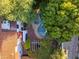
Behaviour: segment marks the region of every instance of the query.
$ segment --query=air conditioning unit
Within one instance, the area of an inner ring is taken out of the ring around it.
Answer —
[[[10,22],[8,21],[3,21],[1,24],[1,28],[3,29],[7,29],[10,30]]]
[[[21,28],[22,30],[22,23],[19,21],[17,21],[17,26],[16,24],[17,28],[17,32],[22,31]]]

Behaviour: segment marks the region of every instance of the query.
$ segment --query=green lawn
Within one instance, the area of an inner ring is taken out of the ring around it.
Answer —
[[[29,38],[26,40],[25,47],[27,49],[31,48],[30,47],[30,40]]]

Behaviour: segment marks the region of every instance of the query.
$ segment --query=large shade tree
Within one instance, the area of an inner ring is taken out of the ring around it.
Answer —
[[[32,0],[0,0],[0,16],[2,16],[9,20],[15,21],[13,20],[19,20],[27,22],[27,21],[30,17],[30,14],[32,9],[32,5],[34,1]]]
[[[47,3],[47,7],[43,8],[45,7],[43,7],[44,5],[41,6],[41,4],[40,4],[41,10],[41,15],[42,13],[41,17],[43,21],[44,20],[45,27],[46,27],[48,31],[48,35],[53,38],[57,38],[61,41],[69,40],[73,35],[78,35],[79,33],[79,0],[49,0],[48,5]]]

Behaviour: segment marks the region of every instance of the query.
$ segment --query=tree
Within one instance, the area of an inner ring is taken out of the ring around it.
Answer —
[[[47,7],[43,8],[45,7],[39,9],[41,9],[41,15],[42,13],[41,17],[44,22],[46,28],[48,32],[48,35],[53,38],[57,38],[61,41],[66,41],[70,39],[73,35],[78,35],[79,34],[78,30],[79,32],[79,1],[77,0],[49,0],[48,5],[47,3]],[[40,6],[41,8],[41,5]]]
[[[11,21],[15,20],[19,20],[27,22],[27,21],[30,17],[30,12],[31,14],[32,8],[33,0],[1,0],[0,3],[0,16],[2,16],[9,20],[13,20]]]
[[[12,12],[10,11],[14,8],[13,7],[10,0],[0,0],[0,15],[6,14],[10,12]]]
[[[60,50],[55,51],[53,54],[51,54],[50,58],[53,59],[68,59],[68,54],[64,52],[64,49]]]

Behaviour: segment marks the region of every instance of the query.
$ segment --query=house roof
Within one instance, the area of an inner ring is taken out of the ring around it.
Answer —
[[[75,58],[77,55],[78,41],[78,36],[73,36],[71,40],[72,41],[67,42],[63,42],[62,44],[62,48],[69,50],[68,51],[68,59],[75,59]]]

